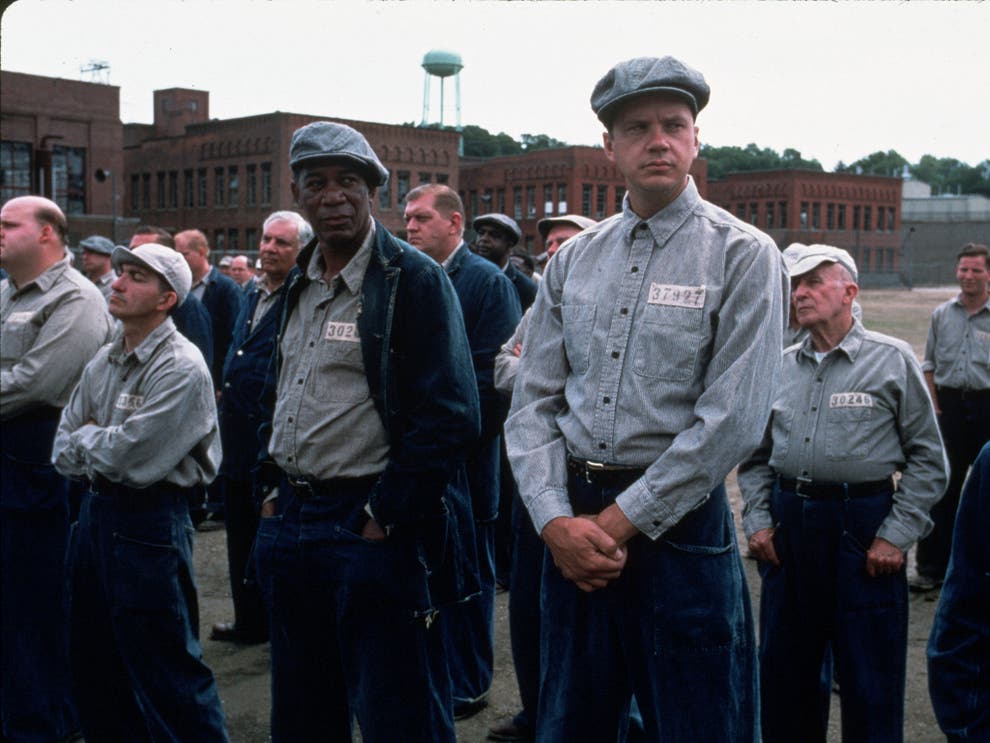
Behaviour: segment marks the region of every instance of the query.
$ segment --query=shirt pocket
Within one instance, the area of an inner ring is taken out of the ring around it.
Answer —
[[[596,313],[596,305],[566,305],[561,305],[563,334],[565,350],[568,362],[573,372],[579,374],[585,374],[589,367],[591,341]]]
[[[877,433],[870,422],[873,415],[872,407],[841,407],[829,410],[826,419],[826,457],[830,460],[864,459],[869,453],[871,441]]]
[[[694,378],[697,359],[702,343],[702,325],[705,312],[699,308],[688,308],[660,305],[646,307],[634,340],[633,349],[633,371],[638,375],[646,378],[671,381],[686,381]]]
[[[319,362],[313,372],[312,388],[315,399],[322,402],[349,403],[358,403],[368,399],[370,393],[364,369],[360,343],[339,341],[325,341],[321,349]]]
[[[971,347],[972,358],[975,363],[985,367],[990,367],[990,332],[976,330],[973,331]]]
[[[772,431],[773,451],[774,461],[782,461],[786,456],[789,450],[794,417],[794,408],[778,408],[775,406],[772,411]]]
[[[34,321],[38,314],[27,311],[11,312],[3,324],[3,339],[0,345],[0,357],[13,360],[15,363],[23,357],[35,343],[41,326]]]

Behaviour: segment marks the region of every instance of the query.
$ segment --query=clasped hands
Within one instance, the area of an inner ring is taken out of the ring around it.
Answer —
[[[604,587],[619,576],[627,559],[625,544],[639,531],[614,503],[596,516],[557,517],[546,524],[541,535],[551,552],[555,563],[565,578],[572,581],[583,591],[591,592]]]

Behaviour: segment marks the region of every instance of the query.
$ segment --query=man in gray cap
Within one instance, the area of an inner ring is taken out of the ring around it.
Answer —
[[[115,278],[111,264],[111,255],[115,247],[113,241],[98,235],[92,235],[80,241],[79,246],[82,253],[82,259],[83,273],[99,288],[105,299],[109,300],[111,291],[110,286]]]
[[[108,310],[121,324],[121,332],[89,362],[63,413],[50,457],[60,473],[89,481],[68,555],[72,669],[83,732],[87,740],[136,740],[227,741],[223,714],[212,672],[202,661],[198,635],[198,611],[192,561],[193,536],[187,490],[204,486],[215,478],[221,454],[214,394],[209,371],[200,351],[177,331],[170,314],[189,294],[192,274],[180,253],[151,242],[131,250],[117,246],[111,258],[119,277],[114,282]]]
[[[908,618],[905,554],[911,545],[931,529],[930,510],[943,494],[947,481],[947,465],[933,409],[920,367],[910,347],[902,341],[867,330],[851,314],[857,292],[855,262],[845,250],[825,245],[810,246],[789,265],[795,313],[810,337],[785,351],[781,377],[762,444],[738,470],[744,502],[744,523],[751,555],[761,561],[761,680],[763,739],[766,743],[824,740],[827,732],[828,696],[821,693],[820,676],[825,652],[830,646],[841,688],[842,730],[855,732],[856,740],[902,741]]]
[[[604,152],[625,178],[627,193],[622,212],[579,234],[548,265],[529,323],[506,430],[508,452],[523,500],[553,559],[544,561],[541,607],[545,630],[541,636],[542,672],[536,740],[614,741],[627,718],[632,693],[640,704],[646,739],[653,741],[757,740],[756,651],[748,593],[723,482],[730,470],[758,444],[769,412],[773,382],[779,370],[786,301],[780,252],[769,237],[701,199],[688,171],[699,150],[695,117],[708,101],[709,89],[701,74],[673,58],[638,58],[618,64],[596,85],[590,103],[605,127]]]
[[[491,213],[474,218],[472,224],[477,236],[473,247],[477,254],[491,261],[504,271],[515,287],[523,313],[532,305],[536,295],[537,286],[534,280],[522,273],[510,259],[512,248],[521,238],[522,233],[517,223],[511,218],[503,214]]]
[[[0,209],[0,266],[9,274],[0,283],[0,536],[0,646],[3,650],[0,677],[0,738],[13,741],[60,740],[77,730],[76,715],[71,695],[67,651],[67,623],[63,599],[65,550],[69,531],[69,483],[51,467],[50,454],[59,415],[83,369],[112,333],[104,299],[94,285],[72,266],[66,252],[67,221],[59,206],[50,200],[35,196],[11,198]]]
[[[367,743],[404,740],[454,743],[452,696],[438,605],[465,598],[477,589],[476,566],[464,561],[456,518],[472,518],[466,493],[450,484],[480,432],[478,394],[470,349],[456,295],[440,264],[393,236],[370,215],[377,188],[387,183],[388,173],[362,135],[346,125],[317,121],[294,132],[290,146],[293,196],[317,235],[297,256],[298,271],[288,281],[270,388],[277,390],[268,454],[259,471],[260,496],[267,491],[256,543],[256,563],[263,592],[270,603],[272,670],[272,736],[275,743],[315,740],[350,740],[355,716]]]

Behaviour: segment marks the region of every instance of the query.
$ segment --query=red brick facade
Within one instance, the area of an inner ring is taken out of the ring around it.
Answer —
[[[723,180],[709,182],[709,198],[713,202],[771,235],[781,249],[793,242],[829,244],[847,249],[856,260],[861,273],[892,273],[900,270],[901,178],[794,170],[776,170],[730,174]]]

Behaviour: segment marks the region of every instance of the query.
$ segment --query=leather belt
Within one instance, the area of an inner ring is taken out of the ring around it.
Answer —
[[[354,478],[335,478],[327,480],[321,480],[299,479],[286,475],[285,480],[299,499],[304,500],[316,497],[348,496],[354,494],[366,494],[380,477],[376,475]]]
[[[639,477],[645,472],[645,468],[640,467],[605,463],[583,460],[568,456],[567,461],[568,470],[590,484],[609,486],[629,483]]]
[[[866,497],[875,495],[892,493],[895,489],[892,478],[887,478],[883,480],[857,483],[834,482],[805,479],[800,478],[794,479],[779,477],[779,490],[791,492],[800,497],[815,500],[844,500],[849,498]]]
[[[959,400],[980,399],[990,398],[990,389],[976,389],[954,388],[941,386],[936,388],[939,395],[945,394],[950,397],[954,397]]]

